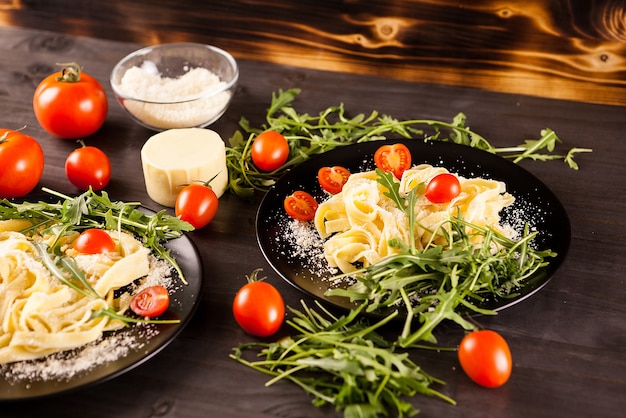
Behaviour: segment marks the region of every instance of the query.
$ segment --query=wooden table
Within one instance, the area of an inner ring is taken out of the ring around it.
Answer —
[[[493,93],[474,89],[439,86],[308,70],[251,61],[240,61],[241,76],[236,96],[226,115],[212,127],[226,139],[235,131],[241,115],[257,124],[261,123],[273,91],[295,87],[304,90],[295,105],[300,111],[313,113],[342,101],[351,113],[377,111],[403,119],[418,117],[449,120],[460,111],[466,113],[470,126],[499,146],[512,145],[537,136],[542,127],[554,129],[568,146],[593,148],[593,153],[579,156],[580,171],[571,170],[559,162],[534,162],[522,164],[554,191],[568,211],[572,227],[571,249],[565,263],[548,285],[537,294],[493,317],[479,319],[482,325],[505,334],[513,352],[514,368],[510,382],[498,389],[483,389],[472,383],[461,371],[454,353],[413,353],[414,359],[431,374],[448,382],[441,390],[459,403],[455,407],[437,399],[416,396],[411,400],[424,417],[618,417],[626,411],[626,223],[625,108]],[[233,347],[253,339],[241,331],[230,314],[234,294],[251,270],[262,267],[292,307],[309,298],[275,276],[257,246],[254,223],[256,205],[225,194],[216,218],[207,228],[188,234],[201,254],[204,270],[203,293],[194,319],[168,347],[146,363],[114,379],[75,392],[24,402],[9,402],[1,405],[1,417],[79,416],[102,417],[305,417],[340,416],[332,409],[311,406],[311,398],[294,385],[283,383],[264,388],[267,377],[228,359]],[[101,81],[110,97],[110,111],[103,129],[85,141],[104,150],[112,159],[113,177],[107,191],[118,200],[139,201],[151,208],[160,209],[146,194],[139,159],[139,148],[154,133],[133,123],[114,100],[107,78],[115,63],[138,45],[59,35],[33,30],[0,27],[0,95],[2,99],[0,126],[15,129],[26,125],[25,132],[39,140],[45,152],[46,166],[40,185],[70,193],[77,192],[64,177],[64,159],[77,144],[51,137],[40,128],[34,116],[31,101],[36,84],[60,62],[79,60],[86,70]],[[461,332],[453,328],[446,336],[458,338]]]

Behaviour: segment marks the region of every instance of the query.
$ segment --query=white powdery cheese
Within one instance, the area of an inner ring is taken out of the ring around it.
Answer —
[[[231,93],[226,91],[216,95],[210,94],[222,89],[226,85],[216,74],[205,68],[194,68],[177,78],[164,77],[141,67],[132,67],[126,71],[120,82],[120,88],[126,96],[134,98],[125,100],[124,105],[129,112],[145,124],[162,129],[180,128],[200,126],[220,116],[229,100]],[[203,98],[197,99],[203,96],[209,96]]]

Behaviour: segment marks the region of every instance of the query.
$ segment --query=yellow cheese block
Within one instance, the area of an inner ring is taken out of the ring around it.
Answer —
[[[225,144],[220,135],[210,129],[194,128],[167,130],[154,135],[147,140],[141,151],[141,156],[143,171],[147,192],[151,199],[164,206],[174,207],[178,193],[185,185],[198,181],[207,181],[213,179],[210,185],[219,198],[224,192],[228,183],[228,173],[226,163]]]

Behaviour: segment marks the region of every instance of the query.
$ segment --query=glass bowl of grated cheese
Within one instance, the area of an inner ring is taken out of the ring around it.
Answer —
[[[195,43],[167,43],[140,49],[128,55],[116,64],[111,73],[110,82],[114,93],[121,106],[140,124],[152,130],[159,131],[176,128],[206,127],[221,117],[229,106],[235,90],[239,73],[236,61],[228,52],[213,46]]]

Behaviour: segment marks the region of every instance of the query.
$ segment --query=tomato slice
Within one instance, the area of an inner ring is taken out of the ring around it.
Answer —
[[[349,170],[343,167],[339,166],[335,166],[331,167],[322,167],[318,172],[318,180],[323,189],[332,194],[336,194],[342,191],[343,186],[347,181],[350,175]]]
[[[302,221],[309,221],[313,219],[318,206],[318,204],[313,196],[306,192],[302,191],[296,191],[291,195],[286,197],[284,201],[284,208],[288,215],[297,220]]]
[[[164,286],[158,285],[145,288],[142,290],[132,298],[130,305],[131,310],[136,314],[143,317],[154,317],[160,315],[166,311],[169,306],[169,292]]]
[[[377,167],[386,172],[392,172],[396,178],[400,179],[404,171],[411,167],[412,160],[410,150],[403,144],[397,143],[392,145],[383,145],[377,149],[374,155],[374,160]]]
[[[457,177],[450,173],[442,173],[432,178],[428,184],[425,191],[425,196],[430,202],[438,204],[447,203],[459,195],[461,191],[461,186]]]
[[[75,241],[73,245],[74,249],[84,254],[101,254],[114,251],[115,249],[115,243],[108,233],[101,229],[92,228],[83,231]]]

